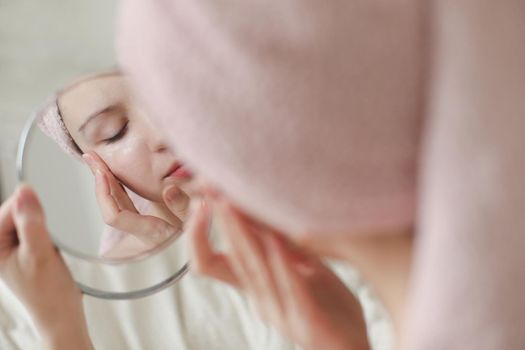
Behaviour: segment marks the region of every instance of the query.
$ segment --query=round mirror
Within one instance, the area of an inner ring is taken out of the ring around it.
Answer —
[[[188,257],[185,251],[184,234],[190,198],[179,188],[191,181],[192,175],[165,145],[161,136],[149,123],[147,117],[135,103],[127,87],[126,78],[118,72],[109,72],[82,78],[62,90],[28,121],[20,140],[17,162],[19,180],[31,185],[38,194],[46,213],[47,225],[54,244],[59,249],[75,280],[84,293],[104,299],[130,299],[150,295],[174,283],[186,273]],[[177,211],[169,210],[164,203],[162,193],[168,187],[174,190]]]

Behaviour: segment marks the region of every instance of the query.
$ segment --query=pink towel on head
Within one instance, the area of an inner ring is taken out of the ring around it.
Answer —
[[[525,206],[525,166],[520,163],[525,145],[525,49],[525,24],[522,0],[485,1],[471,0],[438,1],[430,12],[422,11],[420,1],[319,1],[291,0],[269,1],[129,0],[122,5],[119,46],[121,60],[162,128],[169,132],[173,146],[189,165],[206,176],[248,212],[287,231],[313,231],[364,230],[414,221],[416,206],[419,226],[405,345],[410,350],[525,349],[525,304],[521,299],[525,294],[524,217],[521,212]],[[432,61],[435,65],[433,80],[419,74],[426,71],[423,42],[433,49]],[[425,27],[430,22],[438,24],[432,39]],[[422,159],[422,172],[416,175],[417,159]],[[427,96],[430,108],[423,112],[422,103]]]
[[[42,131],[46,135],[54,141],[63,151],[79,160],[82,160],[80,151],[68,131],[60,114],[59,106],[57,102],[58,94],[53,94],[37,112],[36,121],[38,126]],[[128,234],[105,224],[101,239],[99,249],[99,255],[106,255],[115,245]],[[146,213],[150,205],[150,201],[136,194],[125,186],[126,193],[127,192],[139,213]]]
[[[281,2],[253,1],[204,2],[200,1],[131,1],[124,8],[125,21],[121,49],[125,56],[123,62],[141,90],[156,98],[145,101],[164,129],[172,131],[173,146],[195,170],[204,174],[249,213],[288,232],[331,232],[410,225],[414,217],[415,177],[418,137],[420,133],[421,69],[421,22],[418,1],[408,0],[394,3],[384,1],[371,5],[366,2],[343,2],[336,4],[294,0]]]
[[[409,324],[410,337],[405,340],[413,349],[525,350],[525,233],[525,166],[523,162],[525,147],[525,3],[521,0],[484,1],[476,0],[441,0],[433,2],[435,39],[433,79],[430,86],[428,115],[432,118],[426,130],[423,173],[421,177],[420,230],[421,237],[416,252]]]

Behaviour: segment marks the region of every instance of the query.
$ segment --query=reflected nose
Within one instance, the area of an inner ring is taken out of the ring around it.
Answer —
[[[148,145],[151,151],[159,153],[164,152],[168,150],[168,146],[167,145],[166,140],[161,130],[154,125],[148,118],[144,118],[144,129],[145,127],[144,133],[147,138]]]
[[[156,129],[152,129],[151,132],[152,139],[150,141],[150,148],[152,152],[156,152],[158,153],[167,151],[168,148],[164,137],[162,137],[160,130]]]
[[[152,147],[152,151],[155,152],[159,153],[167,151],[168,147],[167,146],[164,142],[163,140],[159,140],[159,142],[158,142]]]

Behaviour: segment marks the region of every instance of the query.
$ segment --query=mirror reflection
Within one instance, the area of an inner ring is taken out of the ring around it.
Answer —
[[[37,112],[36,119],[39,129],[35,127],[26,147],[24,165],[25,180],[33,186],[43,200],[54,241],[63,248],[74,253],[111,260],[130,259],[153,251],[169,239],[181,234],[190,199],[180,188],[192,180],[192,174],[185,166],[168,148],[160,133],[153,128],[144,112],[135,101],[127,83],[127,78],[117,70],[81,77],[62,89]],[[169,190],[169,197],[177,211],[173,213],[164,205],[163,192]]]

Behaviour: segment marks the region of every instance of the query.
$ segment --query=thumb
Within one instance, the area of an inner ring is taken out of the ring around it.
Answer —
[[[175,215],[182,221],[184,221],[188,215],[189,209],[190,199],[188,195],[178,187],[173,185],[166,188],[163,192],[163,198],[164,202],[170,211]]]
[[[49,251],[53,250],[53,246],[48,235],[45,225],[45,216],[41,204],[33,191],[28,185],[22,185],[15,194],[14,217],[15,224],[17,231],[21,249],[25,250],[31,254],[38,255],[44,255]]]

